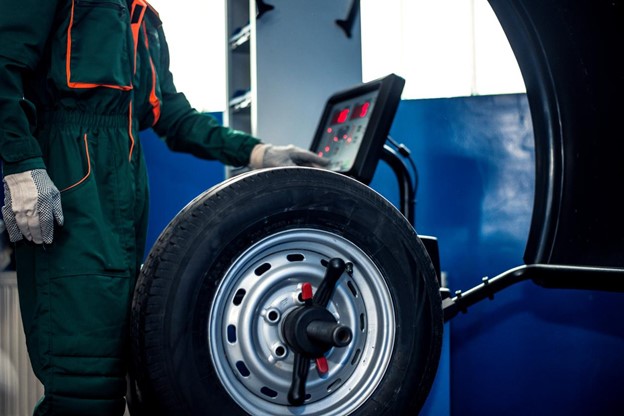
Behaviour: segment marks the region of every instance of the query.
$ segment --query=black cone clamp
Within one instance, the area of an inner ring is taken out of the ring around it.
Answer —
[[[305,400],[305,385],[308,374],[311,359],[319,359],[333,347],[345,347],[352,341],[353,335],[351,329],[346,326],[338,324],[331,312],[326,309],[337,282],[345,270],[346,264],[342,259],[334,258],[329,261],[324,278],[312,299],[304,298],[304,305],[298,308],[287,316],[284,322],[283,333],[286,342],[295,351],[292,383],[288,395],[288,400],[291,405],[302,405]]]

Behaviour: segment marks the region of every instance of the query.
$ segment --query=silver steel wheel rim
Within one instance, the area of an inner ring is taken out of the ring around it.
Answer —
[[[333,416],[349,414],[361,406],[377,388],[391,360],[395,335],[395,319],[392,298],[382,275],[372,260],[352,242],[333,233],[312,229],[294,229],[270,235],[252,246],[238,257],[223,277],[216,292],[209,318],[209,346],[214,368],[224,388],[238,405],[250,414],[280,415],[299,414]],[[298,296],[303,282],[310,282],[315,291],[324,276],[325,268],[323,263],[336,256],[353,264],[353,274],[345,274],[338,282],[328,308],[340,323],[349,326],[353,332],[353,340],[347,347],[331,349],[326,355],[330,372],[320,376],[312,360],[306,386],[307,399],[303,406],[296,407],[288,406],[287,395],[292,379],[293,355],[282,336],[281,325],[286,315],[302,304]]]

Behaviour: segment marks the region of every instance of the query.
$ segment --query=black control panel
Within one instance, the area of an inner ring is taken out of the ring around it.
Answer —
[[[371,181],[381,154],[398,106],[405,82],[404,78],[391,74],[383,78],[363,84],[348,90],[336,93],[328,99],[311,146],[311,150],[331,161],[328,169],[353,177],[367,184]]]

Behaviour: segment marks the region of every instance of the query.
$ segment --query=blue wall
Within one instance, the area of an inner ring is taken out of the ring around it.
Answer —
[[[446,325],[450,330],[450,407],[452,415],[624,415],[624,295],[585,291],[547,290],[527,282],[504,290],[492,300],[478,304]],[[392,136],[408,145],[418,166],[420,182],[417,198],[416,229],[421,234],[438,236],[442,269],[447,272],[450,288],[465,290],[477,285],[483,276],[492,276],[521,264],[529,228],[533,197],[534,167],[533,138],[526,95],[495,96],[407,101],[402,102],[391,131]],[[381,163],[371,185],[396,204],[398,189],[388,167]],[[446,380],[438,381],[432,394],[445,395]],[[424,408],[423,413],[434,415],[441,413]],[[448,369],[443,360],[441,371]]]
[[[225,176],[224,165],[219,162],[202,160],[190,155],[170,151],[162,140],[151,130],[145,130],[140,136],[148,171],[150,191],[150,213],[146,249],[146,254],[166,226],[185,205],[198,195],[212,186],[224,180]],[[222,123],[222,113],[210,113],[215,117]]]
[[[525,282],[499,292],[493,301],[484,301],[446,324],[445,348],[434,388],[422,413],[426,415],[623,415],[624,403],[624,321],[622,317],[623,295],[584,291],[547,290]],[[493,276],[521,264],[532,212],[534,177],[533,137],[526,95],[511,95],[402,101],[390,134],[410,148],[419,171],[416,217],[416,228],[419,234],[438,236],[442,268],[447,274],[450,288],[466,290],[478,284],[483,276]],[[149,131],[141,135],[150,175],[152,211],[148,239],[149,248],[163,228],[187,202],[225,177],[222,164],[200,161],[190,156],[173,154]],[[370,186],[397,204],[398,186],[389,168],[381,163]]]

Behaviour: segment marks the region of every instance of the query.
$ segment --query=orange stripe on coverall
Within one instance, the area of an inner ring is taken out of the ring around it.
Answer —
[[[154,64],[150,53],[149,52],[149,43],[146,26],[144,22],[143,25],[143,29],[145,41],[145,45],[148,52],[150,64],[152,75],[152,83],[149,100],[152,107],[153,119],[152,126],[156,124],[159,119],[160,115],[160,102],[157,96],[156,91],[157,76]]]

